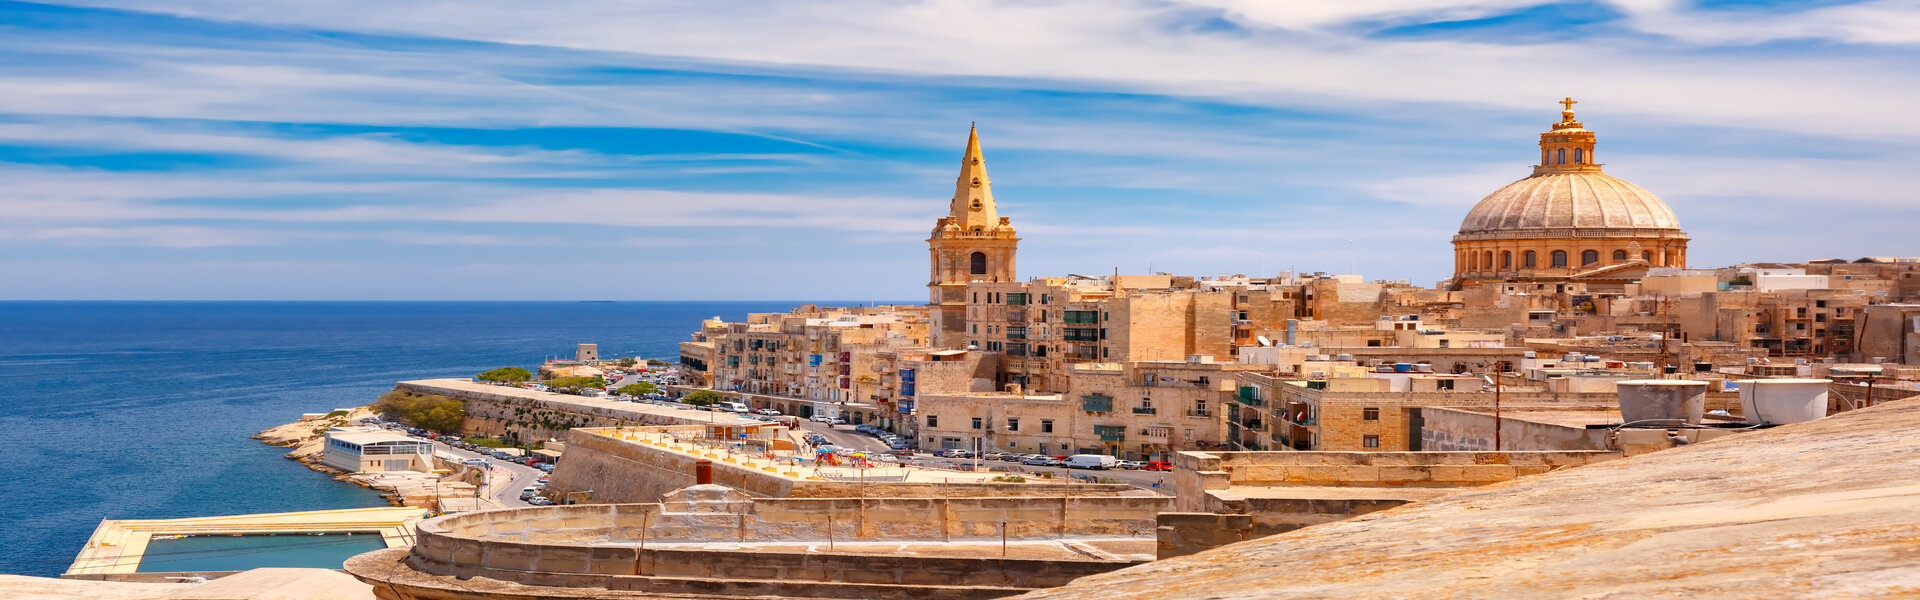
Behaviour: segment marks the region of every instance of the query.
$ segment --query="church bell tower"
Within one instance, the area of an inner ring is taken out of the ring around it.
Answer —
[[[976,281],[1015,282],[1015,256],[1019,239],[1008,218],[998,216],[975,127],[970,133],[948,215],[938,220],[928,240],[931,258],[929,287],[933,345],[957,349],[966,343],[966,284]]]

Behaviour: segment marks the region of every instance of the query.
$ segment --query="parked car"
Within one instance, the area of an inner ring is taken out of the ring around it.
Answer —
[[[1044,463],[1044,466],[1055,467],[1068,467],[1067,459],[1064,457],[1047,457]]]
[[[1121,469],[1132,470],[1139,470],[1144,466],[1144,462],[1123,460],[1116,465]]]
[[[779,411],[774,409],[768,408],[756,410],[757,414],[769,416],[779,416],[783,414]]]
[[[528,500],[538,493],[539,489],[535,487],[525,487],[520,494],[520,499],[524,501]]]
[[[1171,471],[1173,467],[1169,462],[1145,462],[1142,468],[1143,470],[1152,471]]]
[[[1016,453],[1004,453],[997,460],[1008,462],[1019,462],[1024,459],[1027,455]]]
[[[1019,462],[1024,465],[1046,466],[1053,458],[1042,455],[1025,455]]]

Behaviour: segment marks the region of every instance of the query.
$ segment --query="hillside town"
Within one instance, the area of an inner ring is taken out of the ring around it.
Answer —
[[[1015,275],[1018,238],[1010,217],[999,215],[977,132],[970,132],[948,213],[931,228],[928,304],[833,307],[807,305],[786,313],[751,314],[742,322],[708,321],[681,348],[682,388],[719,390],[747,406],[807,417],[823,413],[899,435],[923,450],[1106,455],[1155,462],[1189,450],[1277,450],[1358,451],[1603,449],[1598,440],[1568,445],[1586,426],[1619,423],[1613,404],[1617,381],[1695,380],[1716,396],[1735,394],[1744,378],[1832,379],[1836,411],[1920,393],[1920,257],[1810,258],[1803,262],[1704,267],[1687,264],[1688,237],[1671,209],[1651,192],[1604,173],[1595,153],[1596,135],[1575,119],[1570,98],[1559,120],[1539,137],[1540,161],[1525,177],[1488,195],[1467,214],[1453,243],[1455,273],[1433,286],[1320,272],[1267,275]],[[1498,436],[1495,423],[1529,433]]]

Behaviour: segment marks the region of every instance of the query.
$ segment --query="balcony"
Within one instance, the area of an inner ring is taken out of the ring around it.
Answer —
[[[1198,410],[1191,410],[1186,413],[1188,417],[1197,417],[1201,418],[1210,417],[1211,415],[1210,411]]]
[[[1132,409],[1132,413],[1138,415],[1156,415],[1157,413],[1156,409],[1152,407],[1136,407]]]
[[[1113,397],[1096,394],[1094,395],[1083,396],[1083,401],[1082,410],[1090,412],[1111,412],[1113,409]]]
[[[1094,431],[1101,441],[1106,442],[1123,442],[1125,438],[1125,428],[1120,426],[1101,426],[1095,425]]]

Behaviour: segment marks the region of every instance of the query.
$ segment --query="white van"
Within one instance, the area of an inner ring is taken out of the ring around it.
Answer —
[[[1066,461],[1066,465],[1071,468],[1088,469],[1098,469],[1102,470],[1116,468],[1119,462],[1116,457],[1104,455],[1078,454],[1069,457]]]
[[[745,404],[737,402],[727,402],[721,404],[727,411],[740,414],[746,414],[750,413],[750,409]]]

